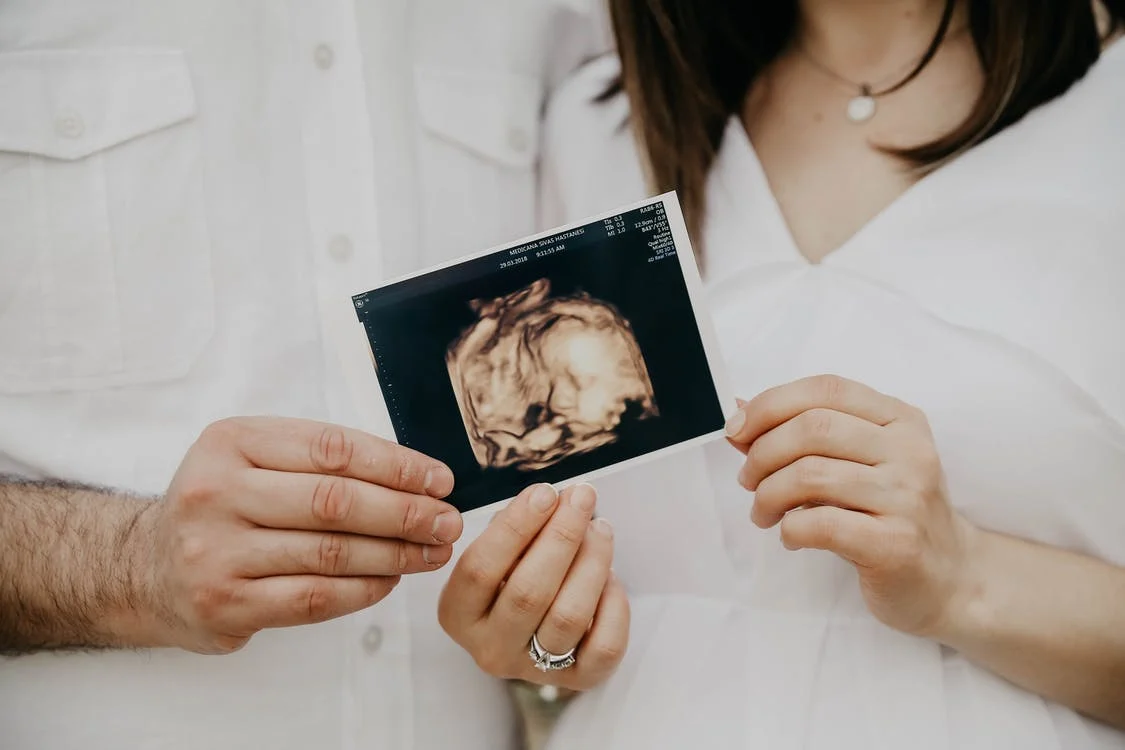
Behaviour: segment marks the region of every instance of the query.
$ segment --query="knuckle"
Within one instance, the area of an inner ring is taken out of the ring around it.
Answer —
[[[814,543],[820,547],[835,547],[839,533],[839,525],[835,517],[826,514],[820,516],[812,526],[810,535]]]
[[[504,534],[513,539],[523,539],[529,535],[529,531],[521,526],[512,513],[502,512],[495,518],[494,523],[498,529],[502,530]]]
[[[832,436],[835,426],[835,421],[831,410],[818,408],[805,412],[802,418],[802,428],[806,437],[819,442],[825,441]]]
[[[583,651],[582,657],[590,667],[599,672],[611,669],[619,664],[624,658],[626,651],[626,643],[624,639],[602,639],[590,642]]]
[[[483,671],[495,677],[505,679],[511,677],[510,660],[504,650],[492,644],[488,644],[478,649],[474,656],[474,660],[478,666]]]
[[[177,544],[181,561],[186,568],[195,568],[208,560],[211,555],[212,548],[207,536],[183,530],[177,532]]]
[[[462,557],[457,566],[460,577],[468,587],[475,589],[483,588],[489,585],[492,578],[491,571],[485,560],[480,556],[467,553]]]
[[[310,622],[322,621],[328,618],[332,613],[336,600],[333,589],[325,583],[319,582],[310,582],[296,596],[294,604],[299,614]]]
[[[538,589],[533,585],[529,585],[525,583],[509,581],[506,587],[509,599],[514,610],[521,615],[537,615],[542,612],[549,603],[546,593]]]
[[[904,501],[904,506],[907,510],[912,509],[921,502],[925,495],[928,484],[928,478],[922,471],[899,469],[894,471],[890,483],[899,496],[900,501]]]
[[[425,521],[421,498],[408,495],[403,501],[402,514],[402,520],[400,536],[404,538],[415,538],[424,532],[430,532],[425,527]]]
[[[895,569],[904,570],[911,569],[917,566],[923,553],[923,535],[918,526],[910,523],[899,523],[892,526],[886,536],[886,554],[889,565]]]
[[[794,516],[788,515],[781,520],[779,527],[779,532],[781,540],[786,546],[790,546],[794,544],[799,544],[806,536],[806,534],[802,534],[799,526],[794,520]]]
[[[915,424],[925,428],[928,432],[929,428],[929,420],[927,414],[920,408],[911,404],[905,404],[905,411],[908,418]]]
[[[334,534],[326,534],[321,537],[317,553],[317,565],[316,569],[326,576],[337,576],[342,574],[348,569],[350,546],[348,542],[342,535]]]
[[[762,480],[754,494],[754,505],[764,511],[771,511],[780,501],[780,494],[776,489],[781,479],[774,474]]]
[[[579,546],[585,537],[585,526],[581,529],[576,529],[572,525],[564,523],[553,523],[549,528],[548,536],[550,541],[555,543],[573,547]]]
[[[405,542],[400,541],[394,543],[394,567],[392,571],[394,575],[400,575],[408,571],[410,563],[410,546]]]
[[[794,465],[795,478],[799,487],[814,491],[824,488],[828,483],[828,469],[825,461],[821,457],[807,456],[798,460]]]
[[[351,464],[355,451],[355,444],[351,437],[342,428],[332,425],[326,425],[310,446],[310,459],[313,466],[318,472],[327,473],[337,473],[345,471]]]
[[[243,419],[236,417],[228,417],[207,425],[200,434],[199,443],[209,445],[228,446],[239,442],[245,434],[247,427]]]
[[[221,584],[212,583],[200,586],[191,593],[190,606],[196,618],[201,622],[207,624],[213,624],[221,620],[225,611],[234,598],[232,590],[228,587]]]
[[[404,450],[396,450],[394,455],[393,462],[394,467],[393,471],[394,481],[397,487],[405,490],[419,483],[422,471],[416,459],[408,452]]]
[[[314,520],[320,523],[329,525],[343,523],[351,516],[354,503],[354,497],[351,485],[347,480],[333,476],[323,476],[318,479],[313,494],[311,512]]]
[[[213,506],[220,496],[220,488],[217,479],[210,475],[206,475],[201,477],[195,476],[181,486],[175,494],[174,499],[176,506],[188,511],[199,511]]]
[[[565,637],[579,636],[585,632],[590,623],[590,618],[582,611],[573,607],[556,607],[550,613],[547,620],[550,626]]]
[[[839,404],[844,393],[846,385],[844,379],[838,376],[829,374],[814,376],[813,384],[823,403],[831,406]]]

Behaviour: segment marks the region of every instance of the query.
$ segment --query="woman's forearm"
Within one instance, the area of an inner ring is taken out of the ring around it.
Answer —
[[[964,593],[934,637],[974,661],[1030,691],[1121,728],[1125,728],[1125,569],[1082,555],[977,529],[971,542],[969,580]]]

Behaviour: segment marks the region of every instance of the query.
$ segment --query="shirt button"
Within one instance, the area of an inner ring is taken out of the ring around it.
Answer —
[[[347,262],[352,256],[354,252],[354,247],[350,238],[344,235],[339,235],[331,239],[328,245],[328,254],[335,260],[342,263]]]
[[[59,135],[66,138],[79,138],[84,132],[84,124],[82,118],[76,113],[66,113],[59,116],[56,121],[56,130]]]
[[[323,70],[328,70],[334,65],[334,50],[330,45],[324,44],[319,44],[314,51],[314,60],[317,67]]]
[[[362,645],[364,650],[369,654],[374,655],[380,648],[383,641],[383,630],[378,626],[372,624],[364,633],[362,637]]]
[[[509,146],[517,153],[522,153],[526,152],[530,144],[530,138],[528,133],[524,128],[518,127],[514,127],[509,130],[508,137]]]

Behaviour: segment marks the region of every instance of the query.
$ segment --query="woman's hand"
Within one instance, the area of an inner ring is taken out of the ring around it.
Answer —
[[[526,490],[495,516],[489,527],[463,552],[442,594],[439,605],[439,621],[447,633],[471,654],[481,668],[499,678],[517,679],[574,690],[590,689],[608,677],[622,659],[628,639],[630,607],[624,590],[610,570],[613,553],[612,528],[604,519],[593,519],[597,493],[587,484],[565,490],[560,497],[550,485],[537,485]],[[528,652],[535,634],[544,650],[560,656],[576,647],[574,666],[555,671],[540,671]]]
[[[855,565],[868,607],[884,624],[912,634],[935,636],[966,588],[966,559],[974,530],[949,504],[941,465],[925,415],[914,407],[854,382],[832,376],[817,376],[769,390],[742,405],[727,425],[729,440],[747,456],[738,482],[756,493],[751,518],[762,529],[781,523],[781,538],[788,549],[812,548],[831,551]]]

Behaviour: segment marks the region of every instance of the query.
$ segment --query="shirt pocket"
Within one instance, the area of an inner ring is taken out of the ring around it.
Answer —
[[[175,379],[187,373],[210,339],[214,328],[214,293],[203,190],[202,155],[195,97],[186,61],[179,51],[119,50],[44,50],[0,54],[0,225],[0,392],[12,394],[101,388]]]
[[[422,216],[427,248],[440,248],[446,255],[472,252],[535,232],[536,172],[540,148],[540,126],[544,84],[536,77],[506,72],[420,65],[414,70],[419,123],[422,130],[419,151],[420,183],[426,186]]]

